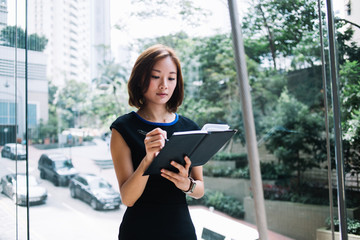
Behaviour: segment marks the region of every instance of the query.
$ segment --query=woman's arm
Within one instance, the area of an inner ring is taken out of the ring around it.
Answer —
[[[131,156],[131,151],[127,144],[119,132],[114,129],[113,128],[110,144],[111,153],[121,196],[123,204],[129,207],[133,206],[134,204],[142,194],[145,188],[146,184],[148,180],[148,176],[143,176],[144,171],[145,171],[152,161],[157,153],[161,150],[165,143],[164,143],[166,136],[161,129],[156,129],[148,133],[144,141],[146,150],[146,155],[137,168],[134,172]]]

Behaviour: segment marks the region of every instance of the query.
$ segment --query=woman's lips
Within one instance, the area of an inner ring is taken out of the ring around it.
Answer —
[[[166,97],[168,95],[165,93],[157,93],[158,96],[162,97]]]

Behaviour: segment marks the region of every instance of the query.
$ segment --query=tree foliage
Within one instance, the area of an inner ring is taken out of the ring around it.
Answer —
[[[61,115],[61,119],[65,121],[61,124],[63,128],[68,128],[75,127],[77,119],[81,117],[82,114],[86,113],[85,109],[85,105],[90,101],[86,101],[90,95],[90,89],[88,83],[81,82],[74,80],[67,80],[64,87],[59,90],[56,102],[56,107],[60,109],[59,115]],[[86,121],[81,123],[86,124]]]
[[[105,91],[109,91],[113,96],[115,101],[118,105],[122,105],[121,104],[118,99],[118,95],[120,92],[120,88],[124,85],[126,85],[127,79],[127,72],[125,68],[121,65],[120,64],[115,62],[115,58],[110,60],[104,60],[100,65],[100,73],[98,77],[93,79],[92,80],[96,87],[101,89]]]
[[[326,159],[326,153],[324,147],[324,140],[322,136],[323,128],[323,122],[319,113],[311,112],[308,107],[291,96],[285,88],[279,99],[275,110],[272,115],[268,120],[269,130],[271,126],[273,130],[266,143],[267,149],[274,154],[285,167],[291,172],[295,171],[297,175],[297,180],[298,186],[300,185],[301,173],[314,167],[318,167],[320,162]]]
[[[12,47],[16,47],[25,49],[26,46],[25,41],[25,32],[22,28],[14,26],[7,26],[1,30],[0,37],[0,39],[2,43],[2,45]],[[48,39],[44,36],[39,36],[38,34],[34,33],[35,34],[30,34],[28,37],[28,44],[27,48],[30,50],[38,51],[42,52],[45,48],[48,42]]]
[[[59,119],[57,115],[55,102],[55,98],[58,88],[50,82],[49,81],[48,90],[48,101],[49,117],[47,122],[45,122],[41,118],[39,123],[35,128],[29,129],[29,138],[36,143],[42,143],[45,137],[46,138],[50,138],[56,141],[58,137],[59,123]]]
[[[313,33],[316,19],[317,19],[316,8],[316,1],[298,0],[285,1],[281,0],[274,1],[270,0],[262,0],[254,3],[250,6],[243,20],[243,27],[244,35],[246,39],[245,44],[249,57],[259,62],[264,59],[271,59],[274,69],[278,69],[277,60],[280,57],[285,57],[293,55],[294,50],[297,46],[304,38],[307,33]]]
[[[360,104],[360,63],[356,61],[351,62],[347,60],[340,70],[341,89],[342,119],[343,141],[345,162],[346,162],[348,170],[351,169],[355,170],[358,174],[360,171]]]

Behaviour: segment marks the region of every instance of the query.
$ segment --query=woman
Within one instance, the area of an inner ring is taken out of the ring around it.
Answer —
[[[195,198],[201,198],[204,193],[203,173],[201,166],[191,167],[191,160],[185,156],[185,167],[175,162],[170,163],[178,169],[177,173],[162,168],[161,175],[142,176],[144,172],[165,144],[165,140],[177,131],[194,130],[199,129],[198,125],[189,119],[175,113],[183,100],[184,86],[179,59],[171,48],[161,45],[154,45],[143,52],[138,58],[133,68],[128,84],[129,104],[139,109],[119,117],[111,125],[112,134],[110,146],[115,170],[123,203],[127,206],[119,231],[119,239],[124,240],[130,239],[135,240],[140,239],[189,240],[196,239],[195,229],[191,220],[186,200],[186,194]],[[145,137],[141,132],[147,133]]]

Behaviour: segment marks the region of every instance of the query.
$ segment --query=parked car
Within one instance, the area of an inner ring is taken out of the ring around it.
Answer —
[[[21,160],[25,160],[26,158],[26,149],[24,145],[17,143],[9,143],[5,144],[1,151],[1,156],[7,158],[13,159],[14,160],[16,159]]]
[[[40,171],[40,179],[47,179],[51,181],[56,186],[68,186],[70,180],[78,174],[78,172],[73,166],[71,159],[63,154],[59,153],[53,153],[49,154],[42,154],[38,162],[38,168]]]
[[[93,209],[97,210],[102,209],[102,210],[107,209],[118,209],[120,205],[121,201],[119,192],[116,192],[108,182],[102,178],[93,174],[79,174],[71,180],[70,185],[69,185],[71,197],[79,199],[89,204]]]
[[[27,186],[26,181],[26,175],[22,173],[16,174],[8,174],[2,177],[1,180],[2,193],[3,193],[14,201],[17,205],[26,205],[27,190],[26,189]],[[35,176],[29,174],[28,178],[29,184],[29,204],[34,204],[45,203],[47,198],[47,191],[44,187],[40,186]]]

